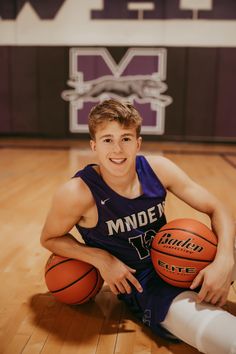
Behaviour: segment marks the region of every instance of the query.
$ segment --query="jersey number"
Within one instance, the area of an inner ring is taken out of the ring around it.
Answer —
[[[143,259],[149,256],[150,254],[150,250],[151,242],[154,237],[156,233],[156,231],[154,230],[148,230],[143,234],[137,235],[139,236],[131,237],[129,238],[129,242],[136,250],[138,254],[140,259]]]

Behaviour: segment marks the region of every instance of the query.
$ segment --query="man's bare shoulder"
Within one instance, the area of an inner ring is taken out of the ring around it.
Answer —
[[[147,160],[153,169],[160,168],[165,168],[163,169],[170,168],[171,164],[172,165],[174,164],[167,158],[163,156],[159,155],[148,155],[146,156],[145,156]]]
[[[81,209],[88,208],[94,204],[94,200],[92,194],[90,190],[86,184],[80,177],[76,177],[71,179],[59,187],[54,196],[54,200],[59,203],[63,203],[63,207],[77,208]]]
[[[158,177],[166,188],[169,186],[171,178],[173,177],[173,174],[176,168],[176,166],[172,161],[165,157],[157,155],[147,155],[146,158],[153,170]]]

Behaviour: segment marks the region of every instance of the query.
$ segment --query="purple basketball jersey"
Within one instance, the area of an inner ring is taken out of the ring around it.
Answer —
[[[89,165],[82,170],[76,173],[75,177],[80,177],[89,187],[96,203],[98,211],[98,222],[96,226],[92,228],[85,228],[77,225],[77,228],[87,245],[104,249],[118,258],[128,265],[138,270],[144,269],[151,263],[150,252],[150,248],[151,242],[156,233],[166,222],[164,211],[164,203],[166,195],[166,191],[147,161],[144,156],[137,156],[136,163],[136,169],[143,192],[141,196],[131,199],[122,196],[118,194],[107,185],[102,178],[93,167],[93,165]]]
[[[93,167],[93,165],[89,165],[82,170],[76,173],[75,177],[80,177],[89,187],[96,203],[98,210],[98,222],[96,226],[92,228],[84,228],[78,225],[77,228],[87,245],[104,249],[112,254],[137,271],[135,275],[142,286],[143,292],[139,293],[133,285],[131,294],[118,294],[119,299],[125,302],[140,321],[151,328],[155,333],[171,340],[178,340],[164,329],[160,324],[164,319],[173,300],[177,295],[187,289],[175,287],[163,281],[157,274],[152,264],[150,256],[150,248],[151,242],[157,231],[167,222],[164,213],[164,204],[166,195],[166,191],[144,156],[137,156],[136,163],[136,169],[142,188],[143,194],[137,198],[131,199],[121,196],[111,189]]]

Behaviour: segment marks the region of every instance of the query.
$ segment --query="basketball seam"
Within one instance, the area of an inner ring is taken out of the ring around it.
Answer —
[[[163,251],[161,251],[153,247],[151,247],[151,250],[153,250],[158,253],[162,254],[176,258],[184,259],[197,262],[211,262],[214,260],[210,259],[212,260],[207,260],[195,259],[189,258],[184,256],[174,255],[167,253]]]
[[[201,235],[200,235],[197,233],[190,230],[185,229],[181,228],[170,228],[166,229],[162,229],[156,232],[159,233],[160,233],[164,231],[175,230],[179,230],[190,233],[197,236],[206,241],[215,246],[217,246],[217,243],[213,243],[213,242],[207,239]]]
[[[91,271],[96,270],[93,266],[92,268],[87,271],[87,272],[77,279],[71,283],[64,287],[57,290],[53,290],[53,292],[51,289],[51,293],[56,293],[64,290],[69,287],[73,285],[77,282],[82,279],[91,272]]]
[[[90,294],[88,294],[78,302],[73,303],[70,305],[74,305],[79,304],[85,300],[86,298],[90,299],[89,298],[91,294],[95,289],[97,286],[99,279],[98,272],[96,272],[96,276],[97,280],[96,278],[96,283],[92,290],[88,293]]]
[[[190,282],[188,283],[192,283],[192,280],[185,280],[187,279],[181,280],[177,280],[167,276],[163,273],[159,271],[159,275],[160,274],[164,277],[172,281],[183,283]]]
[[[53,265],[48,269],[47,270],[45,273],[45,275],[52,269],[61,264],[71,261],[72,260],[73,261],[76,259],[69,258],[64,260],[63,260]]]

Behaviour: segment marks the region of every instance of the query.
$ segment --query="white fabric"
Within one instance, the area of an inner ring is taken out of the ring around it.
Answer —
[[[188,344],[196,348],[203,353],[212,354],[236,354],[236,317],[218,307],[205,303],[197,304],[196,301],[197,293],[190,291],[186,291],[177,296],[171,305],[166,317],[162,324],[167,330]]]
[[[232,315],[220,308],[206,303],[197,304],[196,301],[197,293],[190,291],[186,291],[177,296],[172,303],[165,319],[162,324],[167,330],[188,344],[196,348],[203,353],[210,354],[236,354],[236,317]],[[236,281],[236,261],[232,279]],[[236,260],[236,251],[235,253],[235,262]]]

